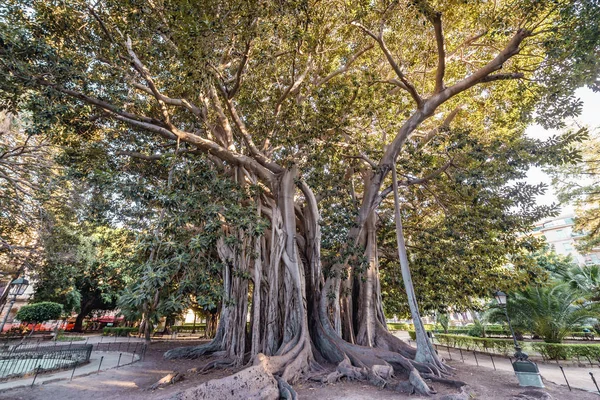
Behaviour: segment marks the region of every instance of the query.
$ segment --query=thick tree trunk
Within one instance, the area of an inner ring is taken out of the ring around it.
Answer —
[[[342,279],[343,265],[336,265],[337,271],[324,280],[321,269],[319,214],[316,199],[304,182],[298,182],[295,167],[280,175],[273,192],[278,194],[275,199],[261,198],[261,210],[271,221],[271,227],[262,238],[252,238],[241,232],[234,233],[243,245],[238,248],[230,248],[221,240],[218,246],[220,256],[224,263],[223,281],[225,296],[216,336],[211,342],[200,346],[172,349],[164,355],[168,358],[195,358],[201,355],[214,353],[224,356],[228,363],[241,365],[245,351],[249,350],[254,373],[262,375],[261,384],[249,383],[251,392],[262,393],[264,382],[273,382],[268,376],[274,376],[282,397],[294,391],[289,385],[308,372],[317,373],[320,369],[313,358],[339,365],[335,372],[323,375],[323,382],[332,382],[343,376],[353,379],[364,379],[380,386],[386,385],[394,369],[409,378],[409,387],[422,394],[432,393],[419,372],[431,377],[439,371],[438,367],[414,361],[415,350],[387,331],[381,300],[377,257],[375,213],[371,215],[364,237],[370,266],[364,270],[365,280],[355,273],[356,279]],[[246,317],[248,310],[248,276],[253,280],[252,309],[250,331],[246,328]],[[299,186],[305,198],[306,206],[300,210],[295,203],[295,183]],[[257,258],[253,262],[247,254],[251,250]],[[224,364],[223,358],[206,367]],[[244,339],[249,338],[250,349],[246,349]],[[353,307],[351,298],[361,298]],[[342,339],[341,334],[350,336],[350,341]],[[245,379],[241,373],[232,380]],[[352,343],[355,339],[366,346]],[[223,384],[232,381],[225,377]]]
[[[296,168],[292,168],[280,175],[276,189],[277,198],[261,211],[271,219],[271,230],[266,236],[265,246],[260,238],[254,238],[241,232],[236,233],[239,247],[231,248],[221,239],[218,244],[219,255],[224,262],[223,282],[225,295],[216,337],[210,343],[199,346],[174,349],[164,355],[169,358],[194,358],[204,354],[222,352],[232,364],[241,365],[245,356],[246,318],[248,307],[248,275],[252,261],[251,252],[260,248],[260,259],[254,260],[254,274],[253,315],[250,353],[257,352],[253,359],[254,364],[260,363],[269,373],[279,375],[285,382],[292,382],[308,369],[312,356],[308,326],[305,289],[307,282],[314,286],[313,279],[319,280],[320,271],[314,272],[305,282],[304,265],[301,260],[296,240],[295,181],[297,174]],[[268,282],[268,287],[263,290],[261,282]],[[257,318],[265,320],[261,324]]]
[[[83,332],[83,322],[85,318],[89,315],[92,310],[91,307],[91,301],[86,301],[82,300],[80,307],[81,307],[80,312],[77,316],[75,320],[75,322],[73,330],[75,332]]]

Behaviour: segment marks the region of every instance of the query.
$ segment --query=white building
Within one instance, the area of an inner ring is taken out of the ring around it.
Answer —
[[[545,239],[550,246],[552,246],[557,254],[566,255],[571,255],[574,261],[581,265],[587,265],[600,264],[600,249],[596,249],[588,254],[580,254],[576,248],[577,242],[585,235],[581,232],[574,231],[574,214],[567,214],[556,217],[543,220],[537,223],[532,233],[534,237],[541,237]]]

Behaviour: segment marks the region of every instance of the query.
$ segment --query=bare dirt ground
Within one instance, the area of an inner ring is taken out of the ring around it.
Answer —
[[[0,393],[0,400],[48,400],[52,399],[71,400],[103,400],[107,399],[130,400],[151,400],[166,399],[181,391],[212,379],[221,377],[237,372],[233,369],[213,370],[206,374],[191,373],[186,371],[193,368],[200,368],[213,359],[209,357],[197,360],[183,360],[171,361],[162,359],[163,353],[168,349],[182,345],[191,345],[199,342],[170,342],[154,342],[149,348],[144,361],[128,366],[74,379],[73,381],[62,381],[26,388],[7,390]],[[457,368],[455,378],[467,382],[471,399],[492,400],[510,400],[527,390],[518,386],[516,378],[512,373],[467,365],[454,362],[453,366]],[[420,396],[410,396],[387,389],[379,389],[362,382],[351,382],[343,381],[333,385],[324,385],[312,382],[301,382],[295,386],[300,400],[321,400],[414,399]],[[575,390],[571,392],[565,387],[547,383],[545,391],[557,400],[598,400],[600,397],[596,394]],[[149,390],[150,386],[172,371],[185,372],[185,379],[173,385],[153,391]],[[439,392],[430,399],[438,399],[448,394],[457,393],[456,389],[435,383],[431,385]]]

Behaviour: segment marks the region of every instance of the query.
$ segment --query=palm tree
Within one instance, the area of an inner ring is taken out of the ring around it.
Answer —
[[[596,302],[600,300],[600,265],[593,265],[591,266],[576,266],[568,270],[563,279],[572,289],[580,291],[581,293],[587,300]]]
[[[555,282],[549,286],[536,286],[530,287],[523,291],[513,293],[509,298],[507,304],[507,310],[515,331],[522,332],[529,331],[543,338],[545,342],[554,343],[560,343],[576,325],[580,324],[591,318],[596,318],[600,316],[598,304],[584,301],[580,291],[572,288],[568,283]],[[486,315],[486,320],[497,323],[507,322],[503,311],[497,307],[492,307]]]

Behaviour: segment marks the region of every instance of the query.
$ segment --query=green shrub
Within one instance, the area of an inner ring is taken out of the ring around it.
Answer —
[[[84,341],[85,339],[85,337],[79,336],[70,336],[58,335],[56,339],[56,341],[62,342],[79,341]]]
[[[387,325],[389,330],[394,331],[405,331],[409,330],[409,324],[403,323],[388,323]]]
[[[564,360],[578,358],[576,359],[584,358],[591,362],[600,359],[600,345],[576,344],[541,343],[532,343],[531,347],[542,355],[543,358],[547,359],[556,360],[560,359]]]
[[[485,326],[486,335],[493,336],[512,336],[509,330],[500,326],[492,326],[492,328]],[[448,330],[448,334],[459,334],[470,335],[470,332],[474,332],[478,328],[472,324],[470,327],[450,328]],[[441,329],[437,329],[433,331],[436,333],[446,333]]]
[[[416,340],[416,332],[413,330],[409,330],[408,332],[410,337],[412,340]]]
[[[476,350],[486,352],[496,352],[505,355],[509,355],[514,349],[514,342],[510,339],[497,339],[473,337],[463,335],[441,334],[436,334],[435,337],[440,344],[447,346],[467,349],[468,350]]]
[[[173,332],[177,332],[179,333],[183,332],[187,332],[191,333],[194,329],[194,327],[192,324],[183,324],[185,325],[181,325],[171,326],[170,328]],[[202,323],[197,323],[195,326],[195,330],[197,331],[201,331],[205,329],[206,324]]]
[[[475,337],[483,337],[484,331],[484,329],[482,325],[480,324],[475,324],[475,325],[471,327],[468,331],[468,336]]]
[[[42,302],[26,305],[19,309],[15,317],[17,320],[28,323],[39,323],[51,320],[58,320],[62,316],[63,310],[63,306],[60,304],[52,302]]]
[[[125,337],[129,335],[131,333],[137,333],[139,329],[134,327],[105,327],[102,332],[103,336],[114,336]]]

